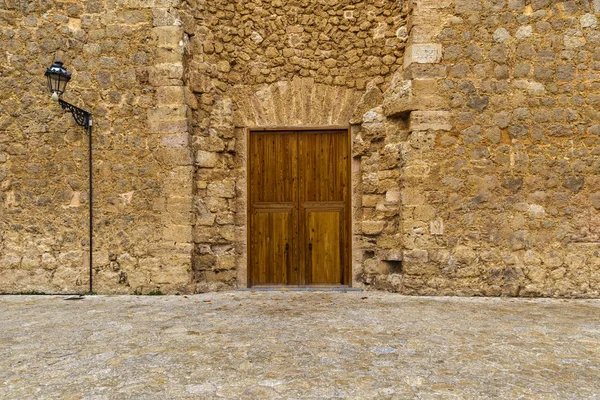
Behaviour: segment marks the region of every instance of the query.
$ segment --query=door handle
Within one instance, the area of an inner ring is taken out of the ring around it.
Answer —
[[[313,247],[311,242],[310,244],[309,242],[309,251],[312,251],[312,247]]]
[[[289,250],[289,243],[286,243],[285,248],[285,252],[288,252]]]

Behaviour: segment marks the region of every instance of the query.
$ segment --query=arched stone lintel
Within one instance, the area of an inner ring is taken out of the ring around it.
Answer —
[[[291,81],[282,81],[256,87],[244,86],[238,86],[233,89],[231,98],[234,106],[233,122],[235,127],[243,128],[266,127],[313,127],[336,126],[348,126],[364,92],[353,89],[316,83],[313,78],[298,78]]]

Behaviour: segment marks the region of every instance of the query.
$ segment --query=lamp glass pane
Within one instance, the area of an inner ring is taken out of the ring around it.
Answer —
[[[56,74],[49,74],[49,78],[51,87],[51,90],[54,92],[59,92],[60,86],[59,88],[60,75]]]
[[[66,86],[69,80],[64,77],[60,77],[59,82],[59,86],[60,94],[64,93],[66,90]]]
[[[49,90],[51,94],[52,92],[53,94],[54,90],[52,79],[52,75],[48,74],[47,77],[48,90]]]

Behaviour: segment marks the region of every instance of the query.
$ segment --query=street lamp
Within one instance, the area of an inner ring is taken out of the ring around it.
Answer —
[[[89,178],[89,290],[92,294],[93,240],[93,208],[92,165],[92,114],[73,105],[61,99],[62,94],[65,92],[67,84],[70,80],[71,76],[60,61],[55,61],[54,64],[47,68],[45,73],[48,83],[48,88],[52,95],[52,100],[57,101],[63,109],[70,112],[78,125],[84,127],[88,135],[88,156]]]

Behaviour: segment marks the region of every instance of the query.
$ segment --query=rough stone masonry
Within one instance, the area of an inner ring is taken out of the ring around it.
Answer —
[[[600,1],[502,0],[313,0],[282,0],[234,2],[227,0],[136,0],[36,1],[0,0],[0,267],[0,292],[84,293],[88,285],[87,188],[87,139],[83,131],[48,96],[42,71],[58,58],[74,75],[64,99],[94,112],[94,291],[101,293],[191,293],[246,287],[246,133],[248,128],[283,126],[295,127],[350,126],[352,136],[353,286],[412,294],[447,295],[600,297]]]

